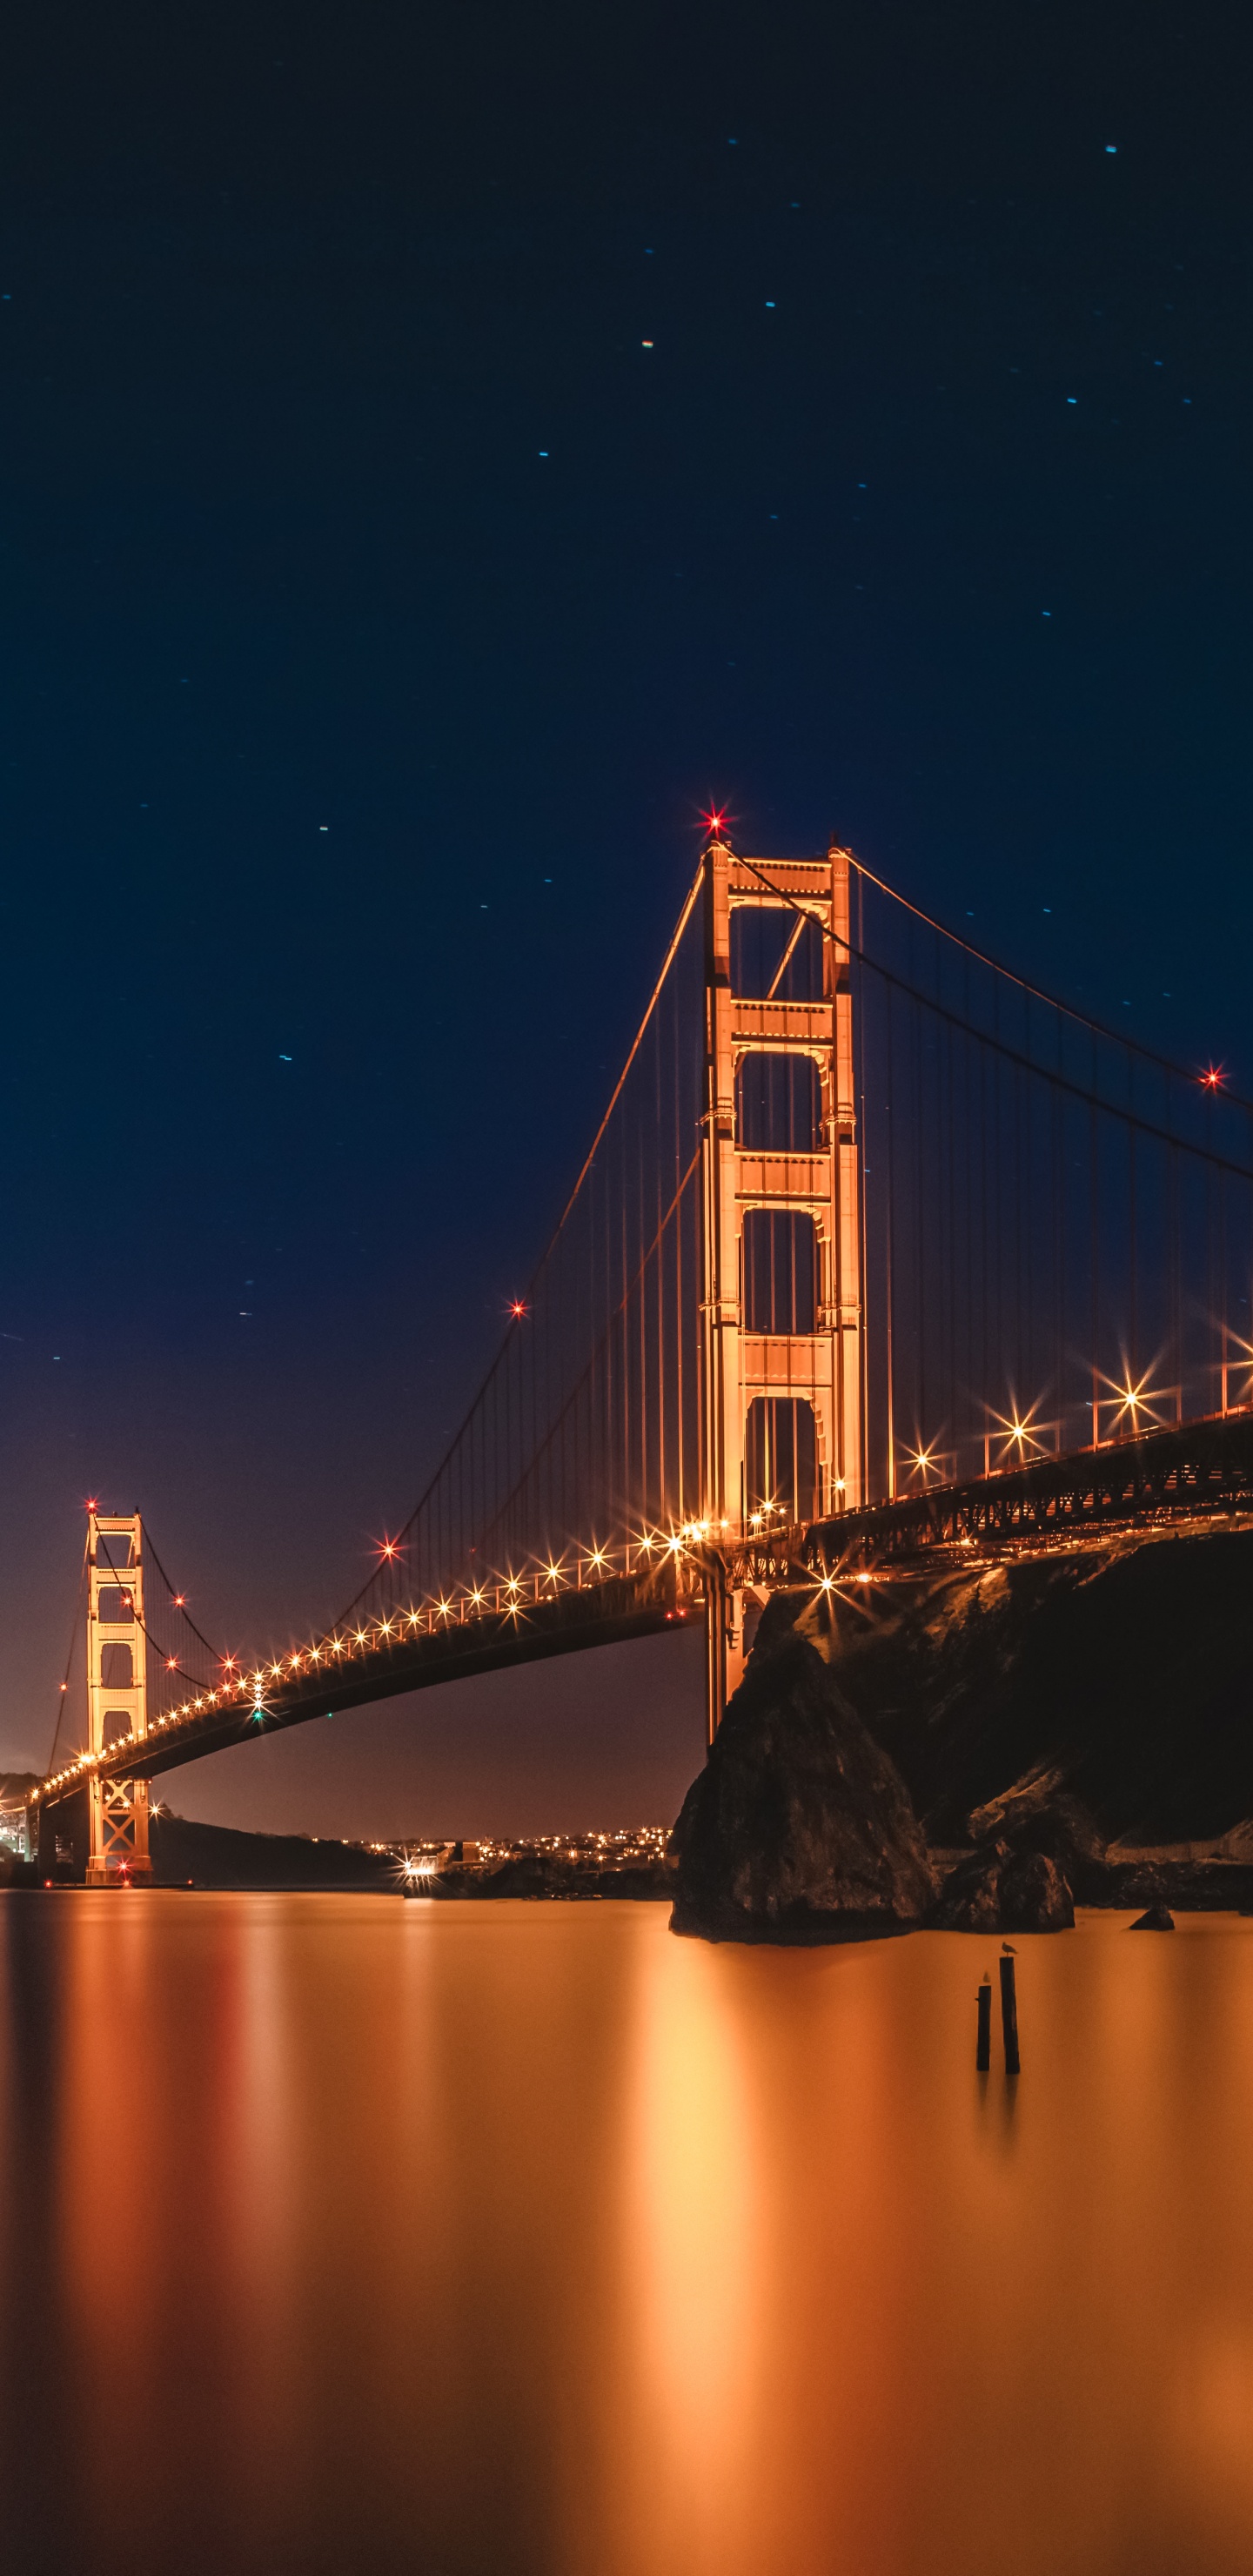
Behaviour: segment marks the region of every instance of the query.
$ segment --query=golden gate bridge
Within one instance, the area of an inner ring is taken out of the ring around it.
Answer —
[[[468,1674],[696,1624],[703,1629],[710,1738],[740,1675],[756,1612],[777,1585],[854,1586],[950,1556],[1084,1543],[1098,1529],[1225,1520],[1253,1510],[1253,1109],[1214,1066],[1188,1071],[1040,990],[904,900],[843,847],[799,860],[742,856],[717,816],[633,1043],[567,1202],[461,1425],[366,1584],[324,1631],[251,1658],[219,1653],[192,1621],[137,1516],[90,1510],[80,1603],[86,1640],[85,1706],[72,1710],[68,1666],[50,1767],[26,1809],[27,1847],[44,1858],[71,1827],[95,1882],[146,1874],[149,1780],[225,1744]]]

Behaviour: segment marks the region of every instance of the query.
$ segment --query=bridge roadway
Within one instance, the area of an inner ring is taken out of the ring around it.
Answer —
[[[768,1588],[876,1571],[904,1576],[925,1566],[1043,1550],[1145,1526],[1196,1525],[1253,1514],[1253,1408],[1247,1408],[1000,1470],[965,1484],[921,1490],[804,1527],[749,1533],[719,1549],[718,1589]],[[262,1692],[237,1684],[155,1724],[143,1739],[128,1739],[105,1752],[94,1768],[101,1780],[147,1779],[228,1746],[407,1692],[563,1654],[664,1632],[703,1617],[700,1591],[684,1591],[707,1549],[693,1546],[682,1578],[673,1555],[655,1569],[637,1560],[634,1571],[467,1617],[463,1601],[445,1623],[388,1636],[376,1628],[332,1669],[328,1653],[290,1655],[286,1673],[269,1666]],[[93,1768],[80,1759],[44,1783],[29,1803],[50,1809],[83,1792]]]
[[[159,1719],[142,1738],[125,1738],[92,1763],[79,1759],[40,1786],[29,1806],[51,1809],[84,1792],[88,1780],[148,1779],[217,1750],[407,1692],[555,1656],[662,1633],[701,1616],[700,1600],[681,1598],[673,1556],[654,1570],[647,1568],[467,1617],[459,1611],[435,1627],[385,1637],[376,1628],[364,1647],[352,1644],[349,1660],[332,1664],[329,1652],[282,1659],[299,1667],[277,1677],[269,1666],[263,1689],[200,1694],[187,1716]]]

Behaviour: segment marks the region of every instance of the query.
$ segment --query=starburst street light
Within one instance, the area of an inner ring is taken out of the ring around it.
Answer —
[[[1111,1390],[1108,1396],[1097,1399],[1095,1413],[1108,1412],[1113,1416],[1110,1436],[1117,1437],[1124,1432],[1128,1421],[1133,1434],[1140,1430],[1143,1421],[1154,1427],[1160,1427],[1167,1418],[1159,1408],[1174,1398],[1178,1411],[1179,1391],[1178,1387],[1156,1387],[1150,1383],[1155,1361],[1140,1379],[1133,1383],[1130,1366],[1124,1358],[1122,1379],[1118,1380],[1102,1375],[1102,1383]]]
[[[1029,1458],[1048,1454],[1044,1433],[1058,1429],[1056,1424],[1043,1421],[1038,1417],[1038,1399],[1023,1411],[1013,1401],[1007,1417],[986,1406],[992,1426],[984,1433],[985,1471],[991,1472],[991,1449],[994,1442],[1000,1444],[1000,1454],[995,1464],[1002,1469],[1009,1463],[1022,1464]]]

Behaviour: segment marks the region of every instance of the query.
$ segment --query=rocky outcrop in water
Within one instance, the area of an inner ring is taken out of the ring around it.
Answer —
[[[1001,1837],[963,1860],[951,1871],[929,1920],[933,1929],[977,1932],[1048,1932],[1074,1928],[1074,1905],[1070,1885],[1048,1853],[1035,1849],[1015,1850]]]
[[[1133,1931],[1159,1931],[1172,1932],[1176,1929],[1173,1917],[1165,1903],[1158,1902],[1153,1905],[1128,1928]]]
[[[1104,1842],[1088,1809],[1063,1789],[1058,1771],[1038,1771],[971,1813],[965,1832],[975,1848],[950,1871],[931,1919],[932,1928],[968,1931],[1056,1931],[1073,1927],[1075,1901],[1097,1904],[1108,1900],[1109,1873]]]
[[[910,1926],[920,1922],[935,1898],[937,1881],[904,1784],[894,1763],[863,1725],[811,1638],[766,1616],[740,1688],[732,1699],[705,1768],[689,1791],[671,1840],[677,1871],[674,1929],[716,1939],[818,1941]]]
[[[1063,1775],[1056,1770],[1039,1771],[1012,1785],[1003,1795],[974,1811],[967,1821],[967,1836],[976,1846],[1000,1840],[1017,1856],[1037,1855],[1047,1857],[1078,1903],[1101,1903],[1107,1892],[1108,1870],[1105,1842],[1088,1808],[1063,1788]]]

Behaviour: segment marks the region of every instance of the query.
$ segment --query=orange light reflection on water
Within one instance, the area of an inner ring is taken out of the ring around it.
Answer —
[[[675,1941],[663,1908],[91,1893],[0,1900],[0,2465],[7,2565],[92,2565],[94,2576],[257,2576],[391,2563],[456,2576],[1047,2576],[1246,2576],[1253,2552],[1253,1923],[1185,1920],[1173,1938],[1127,1937],[1124,1916],[1017,1945],[1024,2075],[974,2074],[974,1992],[998,1944],[940,1934],[804,1953]]]

